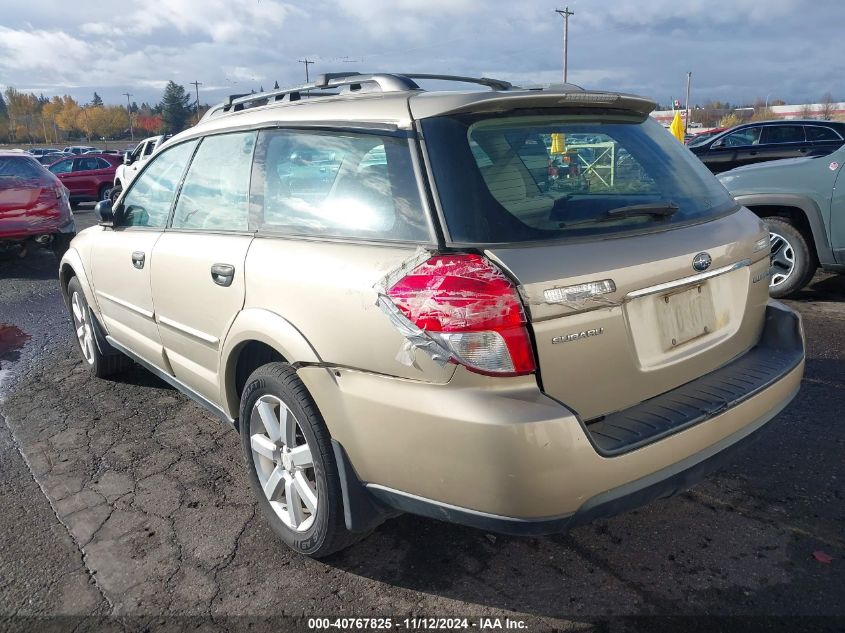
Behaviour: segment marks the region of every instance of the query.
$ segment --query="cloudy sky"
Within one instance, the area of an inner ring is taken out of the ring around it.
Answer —
[[[95,89],[108,104],[126,101],[121,92],[131,92],[135,101],[157,102],[168,78],[184,85],[198,79],[202,103],[219,102],[226,94],[301,82],[304,78],[303,57],[315,60],[311,73],[343,70],[429,72],[494,76],[525,84],[561,81],[562,21],[552,0],[129,0],[104,4],[101,0],[32,0],[28,2],[0,0],[0,85],[51,95],[67,93],[87,102]],[[837,100],[845,100],[845,57],[842,53],[843,0],[571,0],[569,80],[587,87],[628,91],[646,95],[664,103],[684,95],[686,71],[693,72],[693,102],[716,99],[738,102],[780,98],[792,103],[818,100],[829,90]]]

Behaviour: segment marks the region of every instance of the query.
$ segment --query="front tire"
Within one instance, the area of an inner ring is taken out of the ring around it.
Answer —
[[[97,344],[94,320],[78,279],[74,276],[70,281],[67,289],[69,306],[76,340],[86,366],[93,375],[99,378],[105,378],[125,370],[131,365],[130,359],[124,355],[119,353],[108,355],[102,353]]]
[[[111,189],[109,193],[109,198],[114,206],[118,198],[122,192],[122,187],[120,183],[116,183]]]
[[[771,264],[770,293],[771,297],[780,298],[787,297],[797,292],[807,285],[814,275],[816,266],[805,238],[799,229],[786,218],[774,217],[768,217],[763,219],[769,229],[771,241]]]
[[[276,362],[261,366],[251,374],[243,391],[240,410],[240,432],[249,478],[263,513],[272,528],[290,548],[302,554],[316,558],[325,557],[350,545],[364,536],[352,534],[346,529],[339,476],[330,441],[330,434],[315,403],[292,367],[286,363]]]
[[[98,197],[97,202],[99,202],[106,199],[109,195],[111,187],[107,184],[101,186],[98,192]]]

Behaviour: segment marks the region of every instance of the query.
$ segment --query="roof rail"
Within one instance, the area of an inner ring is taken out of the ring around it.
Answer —
[[[230,95],[226,101],[213,107],[203,116],[203,120],[252,107],[283,101],[295,101],[312,97],[337,95],[337,92],[315,94],[311,91],[322,91],[345,87],[351,92],[363,91],[363,84],[373,84],[383,92],[398,92],[422,90],[413,79],[426,79],[480,84],[495,90],[510,90],[515,87],[507,81],[488,78],[478,78],[450,75],[411,73],[388,73],[366,74],[356,72],[325,73],[317,77],[315,81],[291,87],[258,93]]]
[[[413,79],[420,79],[439,80],[456,82],[477,84],[489,87],[494,90],[510,90],[516,87],[507,81],[484,77],[478,78],[464,76],[433,74],[409,73],[400,73],[401,76]]]

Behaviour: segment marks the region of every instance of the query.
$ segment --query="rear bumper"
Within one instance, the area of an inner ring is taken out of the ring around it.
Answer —
[[[330,427],[346,491],[350,527],[365,528],[391,512],[403,511],[503,533],[544,534],[559,532],[599,517],[609,516],[686,489],[733,457],[734,451],[753,437],[792,400],[799,388],[804,366],[804,348],[799,316],[779,303],[771,302],[768,309],[765,329],[760,345],[788,353],[792,359],[777,370],[722,407],[708,408],[705,414],[627,452],[608,457],[599,453],[584,424],[566,407],[545,396],[529,381],[483,379],[459,370],[449,385],[433,385],[354,372],[333,371],[338,380],[319,379],[317,367],[299,371]]]

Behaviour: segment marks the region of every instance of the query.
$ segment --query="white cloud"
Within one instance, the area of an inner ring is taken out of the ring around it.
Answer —
[[[221,101],[225,94],[301,82],[305,68],[297,61],[305,56],[318,62],[309,69],[312,75],[336,70],[446,72],[504,77],[517,83],[559,82],[561,72],[561,20],[548,0],[156,0],[121,0],[119,17],[106,17],[100,0],[42,0],[28,3],[5,3],[0,31],[0,75],[5,83],[17,86],[42,86],[45,94],[69,92],[87,101],[94,89],[108,101],[122,102],[121,92],[131,91],[138,101],[157,101],[167,79],[186,85],[198,79],[202,101]],[[740,101],[772,93],[772,98],[817,98],[828,89],[836,95],[845,66],[845,58],[833,55],[844,10],[840,0],[818,0],[810,5],[793,0],[618,0],[607,2],[566,0],[575,13],[570,23],[570,79],[587,87],[624,90],[650,95],[663,102],[682,93],[686,70],[693,70],[693,97]]]

